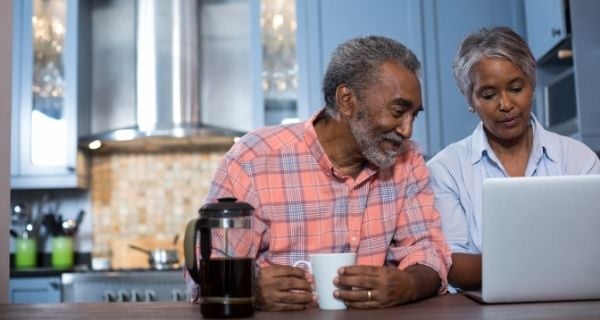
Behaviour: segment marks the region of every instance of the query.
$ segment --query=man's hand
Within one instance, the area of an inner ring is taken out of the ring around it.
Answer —
[[[343,300],[352,308],[363,309],[383,308],[418,300],[435,295],[441,284],[438,274],[432,269],[423,265],[414,265],[403,271],[394,267],[356,266],[343,267],[339,271],[339,276],[334,279],[334,284],[339,288],[334,294],[337,298]]]
[[[260,268],[257,276],[256,283],[255,299],[257,308],[262,310],[273,311],[299,310],[304,309],[309,305],[314,302],[311,286],[306,274],[302,269],[290,266],[276,265]]]

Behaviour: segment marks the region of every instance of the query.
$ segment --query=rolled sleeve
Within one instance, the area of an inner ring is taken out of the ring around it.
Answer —
[[[444,293],[447,288],[447,276],[451,263],[450,252],[441,228],[441,219],[434,205],[434,196],[429,184],[429,175],[421,157],[412,168],[407,185],[407,190],[402,209],[402,213],[398,217],[398,226],[395,236],[395,241],[399,244],[397,253],[403,257],[399,259],[398,268],[403,269],[416,264],[426,265],[437,272],[441,281],[440,293]]]

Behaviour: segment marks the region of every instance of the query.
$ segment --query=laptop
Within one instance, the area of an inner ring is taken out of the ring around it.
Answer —
[[[502,303],[600,299],[600,175],[589,175],[585,176],[568,176],[501,178],[488,179],[483,182],[482,199],[483,224],[482,229],[482,290],[477,292],[463,291],[469,296],[483,303]]]

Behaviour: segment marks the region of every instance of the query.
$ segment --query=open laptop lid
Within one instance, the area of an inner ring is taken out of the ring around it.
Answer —
[[[482,229],[482,301],[489,303],[596,299],[600,299],[600,175],[590,176],[531,177],[488,179],[483,182],[482,201],[483,224]]]

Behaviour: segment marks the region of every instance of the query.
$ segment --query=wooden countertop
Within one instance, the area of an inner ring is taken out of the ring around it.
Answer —
[[[528,303],[493,305],[483,305],[461,295],[444,295],[416,303],[387,309],[369,310],[356,310],[322,311],[315,308],[303,311],[293,312],[256,312],[254,319],[270,319],[303,320],[310,319],[333,320],[339,320],[427,319],[600,319],[600,301],[591,301],[540,303]],[[112,319],[201,319],[200,306],[184,302],[139,302],[129,303],[23,304],[0,304],[0,319]]]

